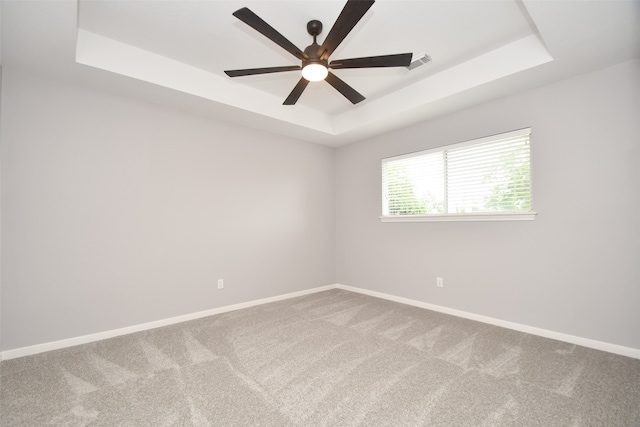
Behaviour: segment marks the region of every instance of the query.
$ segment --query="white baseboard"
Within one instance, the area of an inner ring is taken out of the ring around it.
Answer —
[[[636,349],[552,331],[449,308],[398,296],[340,284],[334,284],[286,294],[208,310],[108,331],[67,339],[4,351],[0,353],[0,360],[6,360],[93,342],[170,325],[232,311],[297,297],[333,289],[341,289],[447,314],[548,338],[616,354],[633,358],[640,359],[640,349]]]
[[[0,355],[0,360],[7,360],[16,358],[74,346],[93,342],[170,325],[236,310],[283,300],[336,288],[336,285],[325,286],[252,301],[212,309],[141,324],[131,326],[62,340],[4,351]]]
[[[510,329],[577,345],[633,358],[640,359],[640,349],[632,348],[566,334],[494,318],[449,308],[402,297],[345,285],[337,284],[336,288],[397,302],[464,318]]]

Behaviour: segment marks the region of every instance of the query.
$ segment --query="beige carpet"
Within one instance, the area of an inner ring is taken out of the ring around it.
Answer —
[[[640,427],[640,361],[345,291],[333,290],[72,348],[1,362],[1,426],[378,426],[575,426]]]

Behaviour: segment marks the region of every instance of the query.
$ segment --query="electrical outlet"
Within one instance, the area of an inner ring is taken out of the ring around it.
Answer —
[[[442,288],[443,286],[443,278],[441,277],[437,277],[436,280],[436,286]]]
[[[218,287],[218,289],[223,289],[224,287],[223,279],[218,279],[217,285]]]

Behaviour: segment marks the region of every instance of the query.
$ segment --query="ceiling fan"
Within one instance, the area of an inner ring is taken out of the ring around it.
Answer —
[[[412,53],[408,53],[357,58],[329,61],[329,57],[374,3],[374,0],[348,0],[342,11],[321,46],[317,44],[316,38],[322,32],[322,23],[316,19],[307,23],[307,31],[313,38],[313,43],[302,51],[248,8],[241,8],[232,14],[277,44],[303,62],[299,65],[236,70],[226,70],[225,73],[230,77],[234,77],[302,70],[302,77],[282,105],[294,105],[310,81],[318,81],[325,80],[352,103],[357,104],[366,98],[342,80],[328,70],[333,69],[391,67],[409,66],[412,58]]]

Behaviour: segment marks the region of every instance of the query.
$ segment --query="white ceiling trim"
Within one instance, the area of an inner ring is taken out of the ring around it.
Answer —
[[[379,121],[383,122],[447,97],[518,72],[552,61],[552,57],[536,35],[526,37],[447,69],[399,90],[334,116],[304,106],[288,107],[280,106],[282,99],[181,62],[79,28],[77,33],[76,62],[85,65],[137,79],[261,115],[283,122],[306,128],[325,135],[338,136]]]
[[[373,122],[382,121],[426,107],[430,104],[461,92],[499,79],[552,61],[552,57],[536,35],[531,35],[457,65],[388,95],[383,98],[344,113],[335,118],[335,126],[338,135],[369,124]],[[386,108],[380,108],[383,102]]]
[[[249,87],[178,61],[78,28],[75,62],[151,83],[216,102],[239,108],[283,121],[295,124],[327,134],[334,135],[330,118],[326,115],[303,106],[295,108],[273,108],[281,103],[281,99],[275,96]]]

